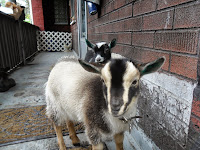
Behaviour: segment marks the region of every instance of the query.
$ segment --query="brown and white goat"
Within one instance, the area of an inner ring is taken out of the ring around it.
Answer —
[[[154,72],[161,68],[165,60],[163,57],[152,62],[141,65],[135,64],[127,59],[112,59],[104,65],[97,65],[86,62],[83,60],[78,60],[74,58],[63,58],[56,64],[50,73],[46,87],[47,116],[53,121],[58,140],[60,150],[64,150],[66,149],[63,138],[61,128],[66,122],[68,127],[70,136],[74,145],[79,144],[80,141],[77,136],[74,128],[73,121],[79,121],[84,123],[87,137],[92,146],[92,150],[103,149],[103,142],[114,137],[117,150],[123,150],[123,132],[129,129],[129,123],[124,122],[125,117],[128,121],[136,115],[137,100],[139,95],[139,80],[143,75]]]

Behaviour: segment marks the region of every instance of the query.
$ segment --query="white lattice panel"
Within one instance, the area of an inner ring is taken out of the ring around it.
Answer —
[[[64,45],[65,43],[68,47],[68,45],[71,44],[72,40],[72,33],[62,32],[45,31],[39,31],[37,34],[37,47],[39,51],[65,51]]]

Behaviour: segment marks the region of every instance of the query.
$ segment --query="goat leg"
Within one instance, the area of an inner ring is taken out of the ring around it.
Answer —
[[[72,144],[75,146],[80,146],[80,141],[76,134],[76,133],[73,122],[71,121],[67,121],[67,125],[69,132],[70,139],[72,140]]]
[[[59,149],[62,150],[67,150],[65,145],[62,133],[62,126],[58,126],[54,123],[53,122],[55,132],[56,132],[57,137],[58,141]]]
[[[117,150],[123,150],[123,144],[124,136],[123,132],[121,133],[115,134],[114,139],[115,139],[116,149]]]

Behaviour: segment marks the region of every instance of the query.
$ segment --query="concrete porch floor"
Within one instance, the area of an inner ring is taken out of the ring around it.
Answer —
[[[75,54],[72,52],[40,52],[35,58],[33,62],[31,62],[25,66],[22,67],[13,72],[10,77],[16,80],[16,86],[12,88],[8,91],[6,92],[0,93],[0,110],[14,108],[19,108],[33,106],[45,105],[44,90],[44,85],[46,82],[48,78],[49,73],[52,67],[57,61],[60,57],[68,55],[69,56],[71,56]],[[53,150],[58,149],[56,138],[46,138],[48,139],[44,139],[32,141],[11,145],[0,147],[0,150]],[[65,143],[68,148],[73,147],[71,143],[71,141],[67,135],[63,138],[65,139]],[[115,147],[114,142],[108,142],[106,144],[109,150],[115,149]],[[78,135],[80,137],[81,141],[86,141],[86,138],[84,133],[82,133]]]
[[[57,61],[60,57],[68,55],[69,56],[74,55],[74,53],[72,52],[41,52],[35,57],[34,61],[27,64],[27,65],[23,66],[12,73],[10,77],[14,79],[17,85],[13,87],[9,90],[0,94],[0,100],[1,106],[0,104],[0,109],[17,108],[31,106],[44,105],[45,103],[44,94],[44,90],[45,84],[48,78],[49,73],[52,67]]]

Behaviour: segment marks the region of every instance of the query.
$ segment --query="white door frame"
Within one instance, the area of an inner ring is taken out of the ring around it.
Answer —
[[[84,56],[82,56],[84,49],[85,51],[84,47],[85,47],[87,48],[87,46],[85,40],[86,37],[87,39],[87,14],[86,1],[84,1],[85,9],[85,22],[86,20],[85,31],[86,33],[85,38],[83,38],[81,38],[82,28],[82,15],[81,2],[84,0],[77,0],[77,17],[78,15],[77,19],[78,33],[78,46],[79,58],[82,58],[83,60]],[[85,45],[83,48],[82,46],[81,48],[81,43],[85,43]],[[86,48],[86,53],[87,51],[87,50]]]

